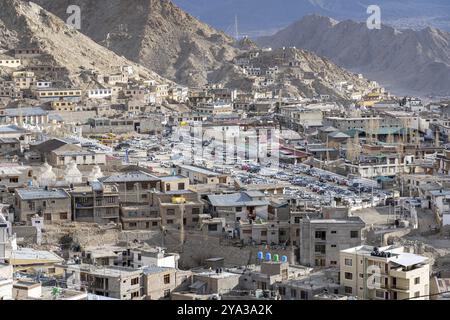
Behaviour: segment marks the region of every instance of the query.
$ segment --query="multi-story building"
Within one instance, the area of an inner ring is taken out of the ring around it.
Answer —
[[[100,181],[107,185],[117,185],[119,193],[120,199],[122,205],[137,204],[148,204],[149,198],[148,192],[153,189],[160,190],[161,183],[161,179],[143,171],[135,171],[129,172],[120,173],[106,177],[101,178]]]
[[[119,223],[119,193],[117,187],[112,185],[105,185],[99,182],[92,182],[84,186],[76,186],[70,190],[72,201],[72,213],[74,221],[87,222],[93,222],[101,224],[106,224],[110,222]]]
[[[218,173],[214,171],[204,168],[192,165],[178,165],[177,168],[178,174],[189,178],[190,184],[231,184],[231,179],[230,175]]]
[[[340,282],[344,287],[345,294],[356,296],[363,299],[400,300],[408,299],[425,300],[429,300],[430,265],[427,257],[405,252],[403,247],[395,247],[391,246],[379,248],[371,246],[358,246],[340,251]]]
[[[11,57],[3,54],[0,54],[0,66],[2,67],[17,68],[21,66],[21,60],[16,58]]]
[[[49,121],[49,113],[45,110],[39,107],[28,107],[26,108],[10,108],[1,110],[0,115],[0,121],[5,123],[18,124],[26,123],[36,125],[43,124],[47,124]]]
[[[29,188],[27,189],[15,189],[15,201],[14,205],[15,215],[15,221],[27,222],[30,223],[33,216],[36,215],[43,217],[46,223],[50,223],[53,221],[71,221],[71,203],[70,196],[64,189],[51,189]]]
[[[63,100],[66,101],[77,102],[81,100],[82,95],[82,91],[79,89],[68,89],[48,88],[38,89],[36,92],[37,99],[44,102],[55,101],[59,101]]]
[[[335,267],[339,265],[339,255],[341,250],[361,245],[362,241],[362,230],[366,224],[358,217],[349,217],[343,216],[332,218],[326,218],[322,219],[310,218],[307,214],[300,222],[299,251],[300,264],[313,267]]]
[[[69,264],[60,266],[64,271],[64,277],[67,284],[68,288],[75,288],[79,290],[85,290],[89,293],[122,300],[141,300],[144,296],[143,270],[117,266],[105,266],[99,267],[91,265],[81,264]]]
[[[158,211],[161,218],[161,225],[168,228],[180,228],[183,226],[190,227],[194,227],[198,225],[200,221],[200,216],[203,212],[203,203],[200,199],[199,194],[188,190],[174,190],[176,191],[154,192],[150,192],[150,211]]]

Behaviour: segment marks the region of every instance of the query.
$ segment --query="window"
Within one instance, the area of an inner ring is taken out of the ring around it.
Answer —
[[[338,246],[336,244],[332,244],[331,246],[332,248],[336,248]]]
[[[139,278],[133,278],[131,281],[131,285],[135,285],[139,284]]]
[[[242,212],[242,207],[236,207],[236,212]]]
[[[167,209],[167,215],[174,215],[175,213],[175,209]]]
[[[420,284],[420,277],[418,277],[414,279],[414,283],[415,285]]]
[[[175,222],[172,220],[167,220],[166,223],[168,224],[172,224]]]
[[[157,221],[153,221],[152,224],[152,226],[157,226],[158,224],[158,222]]]
[[[326,245],[322,244],[316,244],[315,247],[315,253],[325,254],[326,252]]]
[[[337,265],[337,261],[330,261],[330,265]]]
[[[213,225],[208,225],[208,231],[216,231],[218,230],[217,225],[218,224],[211,224]]]
[[[168,290],[164,290],[164,298],[169,298],[170,296],[170,291],[171,293],[170,289],[166,289]]]
[[[348,280],[352,280],[353,278],[353,274],[349,272],[346,272],[345,275],[345,279]]]
[[[135,298],[139,297],[139,291],[135,291],[137,292],[133,292],[131,295],[131,298]]]
[[[291,289],[290,291],[291,297],[296,298],[297,297],[297,293],[296,289]]]
[[[60,213],[59,216],[60,216],[60,220],[67,220],[68,218],[68,214],[66,213]]]
[[[418,291],[414,293],[414,297],[417,297],[415,298],[420,297],[420,291]]]
[[[350,233],[350,237],[353,238],[358,238],[359,236],[359,232],[357,231],[351,231]]]
[[[345,286],[344,289],[345,294],[352,294],[352,287]]]
[[[261,231],[261,236],[267,236],[267,231]]]
[[[338,232],[336,230],[332,230],[331,233],[332,234],[336,234]]]
[[[308,298],[308,292],[302,290],[300,293],[300,296],[301,300],[307,300]]]
[[[200,214],[200,208],[192,208],[192,215],[196,215]]]
[[[178,183],[178,190],[184,190],[185,188],[185,183]]]
[[[170,284],[170,274],[166,274],[165,276],[164,274],[164,284]]]
[[[352,266],[352,259],[348,259],[346,258],[344,262],[345,265],[348,266]]]
[[[315,234],[315,238],[317,239],[326,240],[326,231],[316,231]]]
[[[284,287],[279,287],[278,289],[279,293],[281,296],[285,296],[286,294],[286,288]]]

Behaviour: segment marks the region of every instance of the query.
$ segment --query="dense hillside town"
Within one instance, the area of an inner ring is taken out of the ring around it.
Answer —
[[[450,98],[393,94],[384,84],[343,68],[324,57],[297,47],[258,47],[250,38],[234,39],[202,23],[167,1],[149,1],[150,5],[163,7],[148,26],[163,28],[141,37],[140,53],[130,53],[134,39],[126,37],[134,30],[123,27],[111,38],[112,46],[102,42],[104,30],[88,27],[78,32],[59,17],[62,7],[40,1],[3,0],[0,5],[0,300],[359,300],[414,300],[447,299],[450,275]],[[223,43],[227,50],[200,57],[213,41],[216,49]],[[165,29],[178,29],[157,51]],[[184,55],[174,43],[182,39],[191,44]],[[116,13],[125,1],[110,1],[111,14]],[[171,15],[185,17],[178,26]],[[168,45],[172,50],[165,57],[162,52]],[[98,38],[83,33],[97,32]]]

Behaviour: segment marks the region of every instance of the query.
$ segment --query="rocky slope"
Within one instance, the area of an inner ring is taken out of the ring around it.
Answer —
[[[239,51],[235,46],[234,39],[218,31],[199,21],[176,6],[170,0],[85,0],[35,0],[36,2],[65,20],[68,16],[66,10],[69,5],[80,5],[82,21],[81,31],[92,39],[120,55],[151,69],[166,77],[179,83],[191,86],[206,84],[208,72],[220,68],[224,61],[231,60]]]
[[[159,81],[165,81],[159,75],[128,60],[99,45],[83,34],[66,25],[62,20],[33,3],[17,0],[1,0],[0,5],[0,49],[9,50],[18,47],[39,47],[46,55],[46,61],[57,66],[63,66],[67,71],[67,80],[73,84],[82,86],[86,81],[80,74],[81,70],[94,69],[101,73],[107,73],[116,72],[122,65],[132,65],[142,76]]]
[[[312,98],[321,95],[328,95],[336,99],[347,100],[351,100],[352,93],[366,93],[370,85],[367,80],[336,65],[329,60],[318,56],[307,51],[294,48],[285,48],[270,51],[258,50],[254,50],[242,54],[236,57],[234,64],[229,63],[212,75],[215,81],[223,83],[226,87],[233,88],[257,88],[273,90],[277,91],[282,90],[282,95],[295,97],[299,95],[306,98]],[[262,70],[260,76],[245,74],[243,69],[236,61],[248,60],[248,66]],[[278,71],[273,74],[267,74],[267,70],[277,67]],[[257,56],[254,55],[254,51],[258,52]],[[250,52],[253,54],[253,58],[250,57]],[[269,79],[274,82],[268,83]]]
[[[420,31],[406,30],[400,31],[384,25],[381,30],[369,30],[364,23],[349,21],[337,22],[329,18],[318,16],[308,16],[271,36],[259,38],[257,42],[261,45],[274,47],[295,46],[309,50],[319,55],[324,56],[341,66],[356,72],[364,73],[365,75],[378,81],[397,94],[436,95],[446,96],[450,94],[450,33],[445,32],[429,27]]]

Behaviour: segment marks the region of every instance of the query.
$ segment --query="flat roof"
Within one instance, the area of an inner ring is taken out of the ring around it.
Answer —
[[[38,260],[44,262],[61,262],[65,260],[51,251],[37,250],[30,248],[19,248],[21,249],[11,251],[11,260],[13,261],[13,265],[16,261],[18,263],[24,260],[29,260],[30,262]]]
[[[199,167],[190,165],[178,165],[180,168],[196,172],[202,174],[212,176],[219,176],[220,174],[206,168]]]
[[[24,200],[29,200],[52,199],[62,199],[69,198],[69,195],[62,189],[51,189],[47,190],[43,189],[16,189],[16,191],[21,199]]]
[[[132,172],[120,173],[99,179],[100,181],[105,183],[124,182],[132,182],[136,181],[141,182],[149,182],[158,181],[161,179],[145,172],[141,171],[134,171]]]
[[[250,195],[247,194],[247,192],[240,192],[242,193],[237,193],[218,195],[208,195],[208,199],[213,206],[220,207],[245,206],[249,206],[268,205],[271,203],[267,200],[253,200]]]

